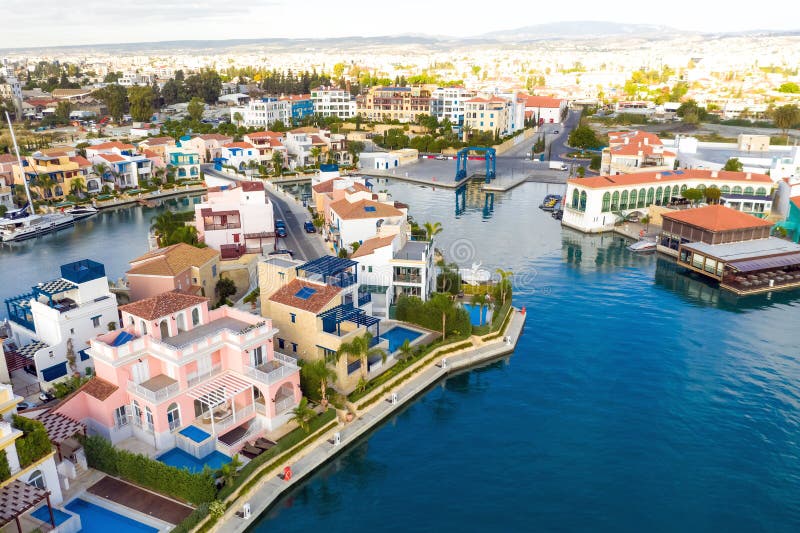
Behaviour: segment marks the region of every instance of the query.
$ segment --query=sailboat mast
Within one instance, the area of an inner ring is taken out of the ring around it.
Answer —
[[[8,111],[4,111],[10,130],[11,137],[20,171],[30,209],[30,213],[31,215],[35,214],[35,209],[30,193],[27,180],[24,169],[14,131]]]

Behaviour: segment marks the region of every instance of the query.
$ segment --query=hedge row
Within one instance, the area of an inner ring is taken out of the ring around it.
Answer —
[[[378,401],[382,396],[383,393],[388,393],[392,388],[397,386],[408,380],[414,375],[422,370],[427,366],[427,362],[426,362],[400,378],[389,386],[385,387],[382,394],[377,394],[364,402],[357,407],[359,411]],[[464,342],[438,352],[429,358],[431,360],[453,352],[472,347],[474,345],[470,342]]]
[[[214,471],[206,467],[201,473],[193,473],[186,469],[180,469],[170,466],[141,454],[136,454],[116,448],[107,440],[99,436],[91,436],[83,438],[83,445],[89,466],[113,476],[117,476],[158,492],[198,505],[212,501],[216,494]]]
[[[23,432],[23,436],[16,440],[15,444],[21,468],[25,468],[36,461],[40,459],[52,451],[52,446],[46,430],[41,422],[18,415],[13,415],[12,420],[12,425],[17,429]]]
[[[6,450],[0,450],[0,482],[7,480],[11,475],[10,471],[10,467],[7,459]]]

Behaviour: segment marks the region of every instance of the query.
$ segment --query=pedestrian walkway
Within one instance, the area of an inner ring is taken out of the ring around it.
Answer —
[[[310,474],[320,466],[381,423],[436,382],[446,377],[449,373],[492,360],[512,352],[523,329],[526,315],[514,309],[514,314],[504,337],[488,342],[479,348],[468,349],[460,354],[448,355],[430,365],[384,398],[375,403],[359,414],[356,419],[345,425],[340,425],[319,438],[319,443],[308,448],[288,464],[266,474],[262,481],[246,500],[238,501],[216,525],[213,531],[228,532],[243,532],[290,487]],[[241,511],[245,503],[249,503],[252,516],[248,519],[242,518]],[[282,473],[284,466],[291,466],[292,474],[290,480],[283,480]]]

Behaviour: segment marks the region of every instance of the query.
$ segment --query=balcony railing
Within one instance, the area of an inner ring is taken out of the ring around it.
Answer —
[[[236,229],[241,229],[241,223],[228,223],[226,224],[205,224],[204,227],[205,230],[215,230]]]
[[[366,304],[371,302],[371,293],[359,293],[358,298],[358,306],[360,307]]]
[[[245,375],[263,384],[270,385],[278,382],[293,374],[297,371],[297,367],[293,365],[289,365],[280,363],[276,368],[270,371],[265,371],[249,364],[245,366]]]
[[[394,274],[394,281],[413,283],[421,283],[422,279],[420,275],[410,274]]]
[[[156,391],[153,391],[142,386],[132,381],[128,381],[127,388],[128,392],[147,400],[152,403],[159,403],[177,394],[180,390],[180,384],[176,382],[169,385]]]
[[[293,396],[289,396],[276,402],[276,415],[279,415],[285,412],[294,408],[297,404]]]
[[[187,374],[187,384],[189,388],[193,387],[212,377],[217,375],[222,372],[222,367],[221,362],[217,364],[212,366],[211,369],[200,372],[194,372]]]
[[[255,413],[255,408],[254,403],[249,405],[236,409],[235,415],[232,411],[223,417],[217,418],[218,415],[214,415],[213,431],[216,435],[222,433],[229,428],[240,423]],[[196,418],[193,424],[206,430],[211,430],[211,417],[209,412]]]
[[[341,288],[345,288],[350,286],[356,283],[357,279],[356,275],[341,275],[343,276],[331,277],[327,278],[326,282],[331,285],[337,287]]]

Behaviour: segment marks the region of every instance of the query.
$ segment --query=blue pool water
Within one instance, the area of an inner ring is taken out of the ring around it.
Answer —
[[[168,465],[178,468],[186,468],[193,472],[201,472],[206,465],[213,470],[217,470],[232,459],[218,451],[214,451],[200,460],[178,448],[174,448],[157,457],[158,460]]]
[[[390,354],[394,352],[403,344],[405,340],[412,342],[419,337],[423,335],[423,333],[401,326],[396,326],[391,329],[381,333],[381,338],[388,340]]]
[[[201,443],[211,436],[211,435],[195,426],[191,425],[182,429],[179,433],[183,435],[197,443]]]
[[[99,532],[130,533],[144,533],[157,532],[157,529],[132,519],[108,510],[81,499],[75,499],[64,507],[70,511],[81,516],[82,531],[89,533]]]
[[[354,533],[425,531],[690,532],[800,532],[800,330],[794,326],[800,316],[800,291],[738,299],[697,278],[677,272],[672,261],[631,254],[618,236],[585,236],[565,229],[537,206],[547,193],[562,194],[556,185],[526,183],[508,193],[496,195],[490,222],[484,222],[482,193],[468,194],[466,212],[455,216],[453,192],[380,181],[400,201],[408,204],[415,219],[444,224],[436,246],[463,266],[479,260],[492,272],[497,266],[514,271],[514,304],[527,307],[528,320],[518,348],[510,358],[449,378],[288,493],[252,529],[272,533],[300,531],[347,531]]]
[[[31,517],[32,516],[37,519],[50,524],[50,513],[46,504],[38,509],[31,513]],[[52,510],[54,519],[56,526],[57,526],[72,517],[70,515],[58,509],[54,508]]]
[[[481,307],[476,305],[468,304],[464,303],[463,306],[468,312],[470,317],[470,323],[474,326],[478,326],[486,323],[486,319],[489,308],[488,306],[484,306],[481,310]]]

